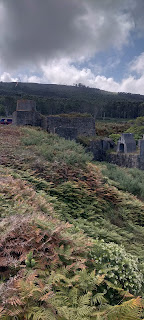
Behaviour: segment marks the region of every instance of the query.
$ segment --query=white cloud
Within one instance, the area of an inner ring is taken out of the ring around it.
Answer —
[[[135,58],[130,64],[130,70],[142,75],[143,73],[144,75],[144,51],[140,56],[136,57]]]
[[[140,76],[140,78],[137,78],[131,75],[127,78],[122,80],[122,81],[120,85],[120,90],[118,91],[124,92],[128,92],[133,93],[140,94],[144,95],[144,75]]]
[[[10,75],[11,74],[7,72],[3,72],[5,73],[1,74],[0,79],[0,81],[5,82],[17,82],[18,80],[17,76],[16,78],[15,78]]]
[[[19,78],[21,81],[26,82],[49,83],[71,85],[81,83],[87,86],[97,88],[108,91],[115,92],[128,92],[140,94],[144,94],[144,52],[140,56],[135,58],[130,64],[130,71],[127,77],[122,79],[123,80],[119,82],[115,81],[113,77],[107,77],[102,74],[102,70],[99,69],[100,74],[95,70],[91,68],[79,68],[72,64],[72,61],[69,59],[53,60],[46,64],[42,64],[40,68],[41,76],[36,76],[33,70],[31,76],[23,75],[18,75],[18,77],[15,77],[9,73],[5,72],[0,76],[0,80],[8,82],[9,81],[18,81]],[[136,72],[140,75],[137,77],[131,74],[132,70]]]
[[[113,77],[106,77],[102,74],[97,74],[89,68],[85,68],[79,69],[72,64],[70,60],[64,60],[66,59],[52,61],[46,65],[42,65],[41,68],[43,75],[38,82],[48,83],[63,84],[72,85],[77,83],[81,83],[87,86],[97,88],[108,91],[115,92],[127,92],[139,94],[144,94],[144,52],[138,57],[131,62],[129,75],[125,78],[124,78],[119,82],[115,81]],[[141,74],[137,77],[132,75],[130,71],[134,70],[140,73],[141,69]]]
[[[95,75],[89,68],[85,68],[79,69],[73,65],[70,61],[70,60],[61,59],[61,61],[57,60],[51,62],[46,65],[42,65],[41,68],[43,74],[41,78],[38,78],[38,83],[45,83],[62,84],[71,85],[81,83],[87,86],[91,87],[98,88],[109,91],[119,91],[119,83],[118,83],[112,78],[106,78],[105,76],[101,75]],[[27,77],[27,82],[31,82],[31,77],[29,77],[28,79]],[[23,77],[23,81],[25,80]]]

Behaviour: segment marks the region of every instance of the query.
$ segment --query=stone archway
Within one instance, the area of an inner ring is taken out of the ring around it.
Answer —
[[[120,153],[124,153],[124,143],[120,143],[119,146],[119,151]]]

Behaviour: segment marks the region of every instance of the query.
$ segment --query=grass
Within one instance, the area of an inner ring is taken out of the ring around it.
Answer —
[[[81,252],[81,245],[85,245],[84,253],[88,258],[86,268],[96,269],[99,274],[107,273],[107,280],[112,280],[114,285],[119,285],[133,293],[142,295],[144,256],[144,209],[143,184],[144,172],[137,169],[126,169],[107,164],[91,162],[91,155],[86,153],[82,146],[73,141],[66,140],[55,135],[48,134],[41,130],[28,127],[22,128],[9,127],[0,129],[0,215],[0,230],[2,237],[4,248],[12,246],[11,255],[14,259],[2,269],[2,277],[15,276],[27,267],[27,272],[34,271],[40,272],[36,281],[44,276],[44,284],[49,275],[43,268],[41,258],[37,254],[37,241],[42,242],[42,251],[45,246],[46,252],[39,251],[43,259],[49,254],[47,249],[46,236],[49,233],[58,244],[57,239],[61,239],[58,245],[59,257],[63,259],[65,273],[67,272],[70,259],[73,258],[71,248],[71,240],[75,241],[74,248],[76,254]],[[121,301],[113,289],[102,282],[99,292],[107,291],[106,296],[112,304]],[[15,241],[22,242],[21,248],[25,252],[21,253],[19,247],[14,247]],[[31,240],[34,244],[34,251],[30,246],[30,253],[28,250]],[[55,258],[51,268],[57,268]],[[83,262],[80,257],[79,263],[80,269]],[[37,263],[42,266],[42,270],[38,270]],[[28,245],[25,250],[23,239]],[[18,238],[14,235],[18,229]],[[6,253],[9,259],[9,249]],[[27,230],[23,230],[25,223]],[[63,239],[67,239],[63,246]],[[112,293],[114,298],[109,298]],[[51,264],[47,263],[48,269]],[[52,251],[54,246],[52,241]],[[27,241],[28,232],[29,236]]]
[[[103,239],[107,242],[114,242],[118,244],[123,244],[128,251],[138,255],[142,258],[144,254],[143,245],[144,203],[140,200],[143,200],[143,172],[137,169],[125,169],[109,164],[98,163],[90,165],[91,155],[85,153],[84,148],[73,141],[69,141],[54,135],[48,134],[41,130],[27,127],[25,128],[6,128],[1,131],[1,143],[0,148],[3,154],[2,164],[13,169],[13,177],[26,181],[38,192],[43,192],[49,201],[53,204],[55,211],[61,219],[74,224],[76,228],[81,228],[88,235],[93,238]]]
[[[134,168],[121,168],[115,165],[107,163],[101,165],[102,171],[102,173],[108,177],[111,181],[113,185],[114,185],[119,189],[130,193],[138,197],[143,200],[144,200],[144,182],[143,184],[144,178],[144,171]]]
[[[22,130],[25,133],[25,137],[23,137],[22,141],[24,145],[29,146],[35,146],[35,149],[38,154],[44,157],[44,159],[52,163],[53,162],[58,162],[62,164],[80,166],[84,166],[86,162],[92,160],[92,155],[89,153],[86,154],[83,147],[79,144],[77,144],[73,141],[65,140],[64,138],[60,138],[56,135],[48,134],[41,130],[29,129],[27,128]]]
[[[53,204],[55,210],[60,218],[74,224],[76,228],[80,228],[93,238],[105,239],[106,242],[122,243],[128,251],[137,254],[137,246],[139,249],[139,254],[142,258],[143,252],[143,239],[144,209],[144,189],[143,184],[144,172],[137,169],[128,169],[120,168],[114,165],[101,163],[90,164],[91,154],[86,154],[83,147],[73,141],[66,140],[55,135],[48,134],[41,130],[28,127],[22,128],[2,128],[0,134],[1,142],[0,146],[1,158],[0,163],[6,166],[13,169],[12,177],[27,181],[37,192],[43,192]],[[13,204],[8,212],[17,210],[17,206]],[[20,209],[23,213],[21,204]]]
[[[64,113],[53,115],[50,116],[55,117],[62,117],[66,118],[64,117],[69,118],[77,118],[81,117],[84,118],[82,117],[86,118],[90,118],[93,116],[91,114],[87,113],[83,113],[77,112],[79,113],[75,112],[70,112],[72,113]]]

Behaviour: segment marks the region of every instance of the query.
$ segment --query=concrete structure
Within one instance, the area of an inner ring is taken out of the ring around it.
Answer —
[[[17,107],[15,112],[13,113],[12,118],[12,123],[15,125],[26,125],[37,126],[41,126],[41,118],[42,118],[41,114],[36,111],[36,105],[35,101],[31,100],[18,100],[17,103]]]
[[[129,133],[123,133],[120,138],[117,145],[117,152],[119,153],[123,153],[127,154],[128,153],[132,153],[136,152],[136,143],[134,139],[133,134]]]
[[[22,99],[17,101],[17,106],[16,111],[24,111],[31,112],[31,111],[35,112],[36,110],[36,102],[33,100]]]
[[[42,126],[49,132],[55,134],[55,133],[62,137],[66,138],[67,139],[75,139],[79,136],[95,136],[96,134],[95,125],[95,121],[93,117],[89,117],[81,115],[72,115],[68,114],[68,115],[48,116],[44,121]]]

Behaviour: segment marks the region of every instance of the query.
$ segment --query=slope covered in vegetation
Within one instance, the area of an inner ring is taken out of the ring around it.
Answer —
[[[16,103],[17,99],[25,98],[26,99],[34,99],[37,104],[37,110],[43,114],[55,114],[75,112],[84,112],[89,113],[98,118],[117,118],[132,119],[144,115],[144,95],[125,93],[114,93],[94,88],[86,87],[80,84],[76,86],[57,85],[51,84],[19,83],[6,83],[0,82],[0,116],[10,115],[16,108]]]
[[[43,319],[66,320],[80,319],[111,320],[136,320],[143,318],[143,302],[141,298],[143,294],[144,254],[144,199],[142,179],[137,183],[135,171],[122,169],[104,164],[96,164],[91,162],[92,158],[90,154],[85,153],[83,147],[73,141],[68,141],[38,129],[28,128],[0,127],[0,193],[1,197],[0,216],[0,276],[1,280],[0,289],[0,319]],[[138,188],[131,187],[128,180],[131,174]],[[123,186],[119,171],[126,176],[128,183]]]

